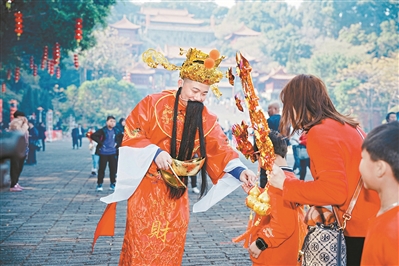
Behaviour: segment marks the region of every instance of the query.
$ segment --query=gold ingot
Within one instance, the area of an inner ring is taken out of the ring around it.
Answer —
[[[179,188],[186,188],[186,185],[181,181],[180,176],[195,176],[199,171],[202,167],[205,161],[205,158],[195,158],[190,160],[185,161],[181,161],[176,159],[172,159],[172,164],[168,166],[170,166],[170,170],[160,170],[161,175],[165,181],[165,182],[174,187]]]
[[[259,201],[257,201],[254,205],[253,209],[258,215],[263,216],[270,214],[271,209],[269,204],[263,203]]]
[[[256,197],[255,197],[252,195],[248,195],[246,199],[246,203],[247,207],[250,207],[248,208],[253,209],[254,206],[256,202],[258,202]]]
[[[263,192],[258,196],[258,200],[263,203],[269,203],[270,201],[270,196],[268,194],[268,190],[266,189],[265,188],[264,192]]]
[[[173,173],[168,170],[160,170],[161,175],[165,182],[172,186],[172,187],[179,188],[186,188],[186,186],[178,176],[177,176]]]
[[[249,192],[248,194],[254,196],[256,198],[260,195],[260,191],[257,185],[255,185]]]
[[[172,159],[172,163],[171,165],[173,169],[178,176],[195,176],[199,172],[203,165],[205,161],[205,158],[195,158],[193,159],[184,161],[180,161],[176,159]]]

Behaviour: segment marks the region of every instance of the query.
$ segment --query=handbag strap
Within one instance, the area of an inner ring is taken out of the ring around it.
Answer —
[[[346,228],[346,224],[351,218],[351,214],[354,208],[361,191],[361,190],[363,187],[363,181],[361,177],[360,177],[356,188],[353,194],[350,202],[346,211],[343,215],[343,222],[342,227],[340,224],[341,229],[345,229]],[[356,129],[359,134],[364,141],[364,137],[363,135],[360,131],[358,127],[356,127]],[[337,211],[337,207],[333,205],[333,209],[335,213],[339,213]],[[339,222],[338,218],[337,221]]]

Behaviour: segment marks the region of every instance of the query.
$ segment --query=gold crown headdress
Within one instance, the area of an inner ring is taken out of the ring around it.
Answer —
[[[180,55],[186,54],[186,59],[180,67],[170,63],[168,61],[162,53],[158,52],[153,49],[149,49],[142,54],[143,61],[150,67],[155,68],[160,64],[166,69],[171,71],[180,70],[180,76],[183,80],[185,78],[211,86],[211,89],[218,98],[222,95],[215,83],[218,83],[224,76],[218,66],[225,57],[226,56],[220,56],[220,53],[216,50],[211,50],[209,55],[195,48],[191,48],[187,51],[181,48],[180,49]]]

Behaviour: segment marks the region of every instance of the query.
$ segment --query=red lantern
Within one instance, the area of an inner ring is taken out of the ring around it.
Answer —
[[[75,38],[79,44],[80,40],[81,42],[83,32],[82,31],[82,20],[81,18],[77,18],[76,20],[75,29]]]
[[[3,81],[2,86],[2,93],[5,93],[6,91],[6,85]]]
[[[48,71],[51,76],[53,76],[54,72],[54,60],[48,60]]]
[[[34,64],[33,71],[33,76],[36,77],[37,75],[37,66],[38,65]]]
[[[58,65],[60,58],[60,46],[58,42],[56,42],[54,47],[53,50],[53,56],[54,64],[57,65]]]
[[[14,79],[17,84],[20,78],[20,69],[21,68],[17,67],[15,69],[15,75]]]
[[[22,18],[23,16],[21,12],[19,11],[15,13],[14,12],[15,20],[15,31],[17,34],[18,38],[19,40],[19,38],[23,32],[23,18]]]
[[[47,61],[48,57],[48,46],[45,46],[43,52],[43,60]]]
[[[48,48],[49,47],[45,46],[43,52],[43,54],[41,64],[41,69],[43,70],[45,69],[48,58]]]
[[[34,65],[34,59],[32,55],[30,58],[30,69],[33,69]]]
[[[79,68],[78,55],[76,54],[74,54],[74,65],[77,70]]]
[[[12,70],[8,69],[7,74],[7,80],[10,80],[11,78],[11,71]]]
[[[59,79],[60,79],[61,75],[61,71],[59,66],[57,66],[56,71],[56,78]]]

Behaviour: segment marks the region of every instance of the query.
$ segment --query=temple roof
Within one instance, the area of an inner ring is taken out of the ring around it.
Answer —
[[[131,74],[152,75],[153,74],[155,74],[156,70],[152,68],[151,68],[146,64],[142,62],[137,62],[139,63],[135,63],[132,67],[130,67],[126,70]]]
[[[173,9],[155,8],[141,7],[140,13],[146,15],[159,15],[178,16],[186,16],[190,15],[186,9]]]
[[[119,21],[113,24],[110,24],[111,27],[118,29],[138,29],[141,27],[138,25],[134,24],[127,19],[125,14],[124,16],[123,14],[123,18]]]
[[[181,17],[179,16],[172,16],[160,15],[156,15],[158,16],[151,17],[150,20],[152,22],[158,22],[173,23],[192,24],[201,24],[204,22],[201,20],[197,20],[193,18],[190,16]]]
[[[259,78],[259,83],[262,83],[268,81],[269,79],[282,80],[290,80],[297,75],[293,74],[290,74],[286,73],[284,68],[282,67],[280,67],[276,69],[271,71],[268,75],[263,76]]]
[[[240,37],[243,36],[247,36],[245,37],[252,36],[258,36],[262,33],[253,30],[249,28],[244,24],[242,24],[241,28],[240,28],[224,38],[227,39],[225,40],[229,39],[235,35]]]
[[[140,13],[146,16],[149,16],[149,21],[151,22],[162,23],[171,23],[186,24],[197,25],[202,24],[205,22],[202,20],[198,20],[193,18],[194,15],[190,14],[186,9],[173,9],[151,8],[146,8],[142,7],[140,11]]]

